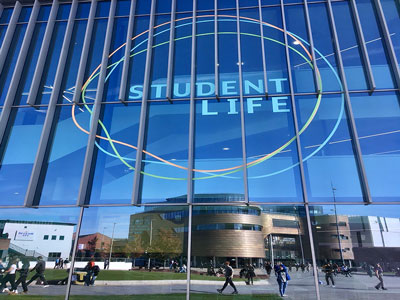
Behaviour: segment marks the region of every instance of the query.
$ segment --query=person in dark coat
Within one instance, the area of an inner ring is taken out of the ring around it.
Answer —
[[[230,263],[231,262],[227,261],[225,263],[225,277],[226,279],[222,289],[217,289],[218,293],[220,293],[220,295],[229,283],[235,291],[231,294],[238,294],[238,292],[232,280],[233,278],[233,269],[230,265]]]
[[[44,287],[48,287],[48,284],[45,278],[44,274],[46,267],[45,261],[44,261],[42,256],[40,256],[37,258],[37,262],[35,266],[30,272],[36,271],[36,274],[27,282],[27,286],[28,285],[38,278],[39,278],[44,285]]]

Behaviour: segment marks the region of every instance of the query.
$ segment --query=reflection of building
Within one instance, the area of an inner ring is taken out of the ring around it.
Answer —
[[[384,258],[389,260],[400,257],[400,218],[390,218],[371,216],[350,216],[349,219],[351,234],[352,245],[354,253],[355,259],[360,262],[368,262],[373,263],[377,261],[380,261]]]
[[[99,233],[92,233],[94,234],[81,235],[79,236],[78,243],[78,250],[87,250],[91,251],[98,250],[104,250],[109,251],[111,243],[111,238],[103,234]]]
[[[35,257],[42,256],[46,258],[65,257],[63,258],[69,257],[72,244],[74,224],[65,223],[47,222],[24,221],[6,220],[0,220],[0,235],[8,236],[9,242],[8,251],[3,251],[3,256],[12,253],[22,255]]]
[[[316,252],[318,253],[318,257],[321,261],[328,260],[335,260],[339,261],[344,260],[354,260],[354,254],[352,248],[352,240],[350,234],[350,228],[349,219],[347,216],[337,215],[322,215],[314,217],[314,241],[316,246]]]

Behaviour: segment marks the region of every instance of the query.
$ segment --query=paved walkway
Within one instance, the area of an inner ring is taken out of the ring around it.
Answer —
[[[377,290],[374,287],[378,282],[376,278],[358,274],[348,278],[342,275],[334,276],[336,287],[326,286],[325,281],[324,274],[320,274],[320,279],[324,281],[320,287],[321,299],[328,300],[343,300],[347,299],[356,300],[385,300],[400,299],[400,277],[387,276],[383,279],[388,290],[387,291]],[[75,285],[71,287],[71,294],[76,295],[115,295],[151,294],[186,293],[186,280],[165,280],[155,281],[151,281],[98,281],[95,286],[88,287]],[[314,280],[311,272],[290,272],[292,278],[289,282],[287,291],[288,299],[299,300],[309,300],[316,299],[314,284]],[[249,295],[250,300],[254,294],[278,294],[278,287],[275,277],[268,280],[257,280],[253,286],[247,286],[242,282],[234,283],[237,285],[239,293]],[[191,282],[191,292],[198,293],[217,294],[216,289],[221,287],[224,282],[207,280],[201,281],[196,281]],[[64,295],[66,290],[66,286],[52,286],[45,288],[38,286],[29,286],[29,293],[32,295]],[[228,294],[232,293],[232,289],[229,285],[224,293]]]

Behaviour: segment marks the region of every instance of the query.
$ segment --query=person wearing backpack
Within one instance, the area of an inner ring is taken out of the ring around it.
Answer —
[[[281,297],[285,297],[287,296],[285,293],[287,286],[289,280],[291,279],[286,267],[285,267],[283,263],[279,263],[276,268],[275,273],[277,277],[277,283],[278,281],[280,295]]]

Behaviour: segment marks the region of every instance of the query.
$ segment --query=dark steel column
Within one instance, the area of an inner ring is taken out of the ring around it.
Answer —
[[[122,73],[121,78],[121,83],[119,93],[119,100],[123,102],[125,102],[127,97],[126,96],[128,78],[129,72],[130,56],[134,27],[135,16],[136,6],[137,0],[132,0],[131,3],[130,8],[130,12],[128,24],[126,41],[124,57]]]
[[[349,94],[344,68],[340,47],[337,35],[336,27],[331,2],[331,0],[327,0],[327,5],[328,17],[331,30],[332,31],[334,48],[336,53],[339,75],[342,82],[348,123],[352,140],[353,148],[355,152],[355,156],[361,181],[360,183],[364,194],[364,200],[367,204],[372,203],[372,200],[369,187],[366,173],[362,156],[361,148],[359,143],[359,139],[352,109],[350,96]]]
[[[218,0],[214,0],[214,61],[215,81],[215,95],[218,101],[219,101],[219,61],[218,47],[219,49],[218,42]]]
[[[151,68],[152,54],[155,14],[156,4],[156,0],[152,0],[151,7],[148,36],[147,51],[145,67],[142,102],[141,111],[140,116],[136,158],[135,168],[132,197],[131,203],[135,204],[139,203],[140,184],[141,176],[143,149],[144,138],[145,134],[147,110],[147,99],[149,94],[151,82],[150,81]]]
[[[40,2],[37,0],[35,0],[31,14],[29,20],[25,34],[20,50],[11,80],[11,82],[7,92],[3,108],[1,112],[0,119],[0,144],[4,142],[4,136],[7,125],[11,111],[11,106],[13,105],[22,74],[31,42],[34,31],[37,18],[40,8]]]
[[[176,5],[176,0],[172,0],[171,9],[170,33],[169,42],[168,64],[167,73],[167,78],[166,97],[170,103],[172,103],[173,93],[172,91],[174,90],[172,81],[173,75],[173,68],[175,44],[175,27]]]
[[[355,0],[349,0],[352,13],[358,39],[360,46],[360,48],[364,65],[366,69],[366,74],[370,91],[374,91],[376,87],[374,78],[371,66],[367,49],[359,17],[358,10],[356,5]]]
[[[42,78],[42,76],[45,65],[50,44],[56,19],[59,6],[58,0],[53,0],[51,9],[44,36],[35,70],[33,77],[32,82],[28,96],[27,103],[29,105],[35,105],[37,95]]]
[[[109,13],[107,26],[104,45],[102,55],[101,65],[98,80],[96,96],[92,111],[90,129],[83,168],[78,197],[77,201],[77,205],[84,205],[86,201],[90,176],[92,169],[94,152],[95,142],[101,108],[101,103],[103,99],[106,74],[107,70],[108,60],[113,30],[115,13],[117,0],[112,0]]]
[[[263,71],[264,89],[266,96],[267,98],[268,96],[268,86],[267,71],[266,67],[265,48],[265,43],[263,30],[264,28],[263,22],[262,7],[261,0],[258,0],[258,5],[259,15],[260,25],[261,45],[262,57]]]
[[[78,5],[78,0],[73,0],[69,16],[66,30],[63,42],[59,60],[55,76],[53,89],[50,98],[46,116],[44,123],[42,132],[33,168],[26,193],[24,205],[29,207],[33,205],[39,205],[39,203],[34,203],[35,196],[37,192],[37,186],[39,181],[41,170],[42,170],[50,137],[55,115],[56,106],[61,92],[62,95],[61,87],[67,58],[70,47],[72,33],[74,26],[74,22]]]
[[[241,126],[242,146],[242,155],[243,173],[244,189],[245,203],[249,203],[248,187],[247,168],[247,161],[246,142],[245,119],[244,107],[243,88],[243,76],[242,67],[241,48],[240,25],[240,19],[239,0],[236,0],[236,20],[237,34],[238,60],[239,82],[239,86],[240,108]]]
[[[83,47],[82,52],[80,59],[76,82],[75,85],[75,91],[73,97],[73,103],[79,103],[80,99],[81,91],[84,77],[90,48],[93,29],[94,21],[95,16],[97,7],[97,0],[92,0],[86,28]]]

